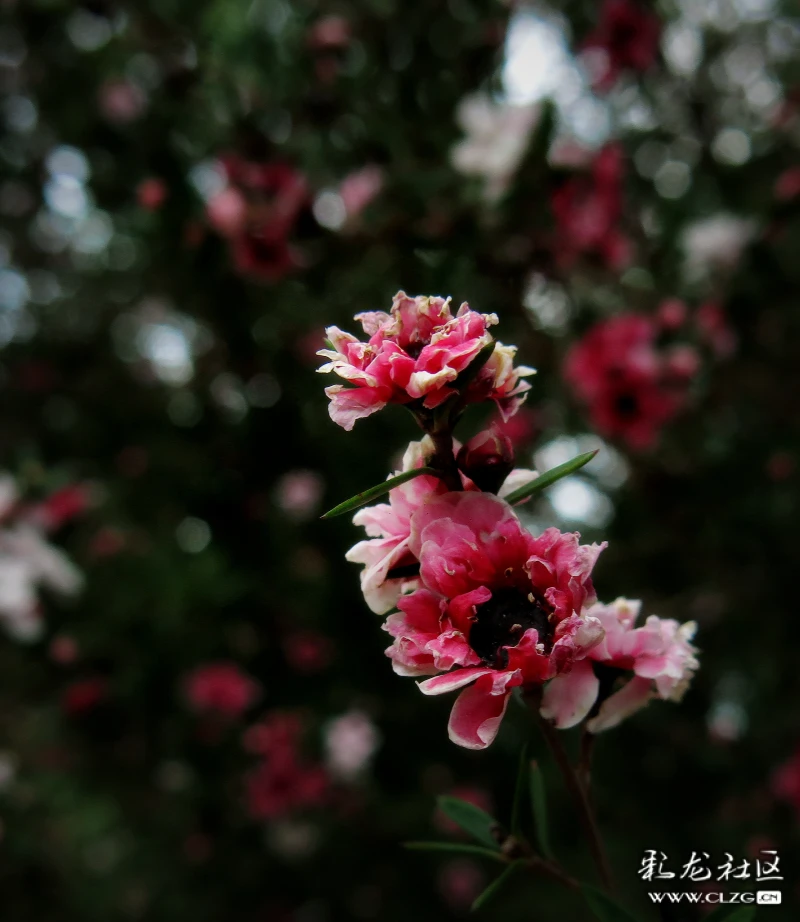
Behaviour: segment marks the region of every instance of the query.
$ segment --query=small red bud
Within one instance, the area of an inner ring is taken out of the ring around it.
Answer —
[[[483,491],[496,493],[514,466],[514,452],[511,440],[493,429],[488,429],[478,434],[462,447],[457,456],[457,467]]]

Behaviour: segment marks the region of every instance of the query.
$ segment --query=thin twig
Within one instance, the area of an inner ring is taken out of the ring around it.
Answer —
[[[613,889],[611,871],[594,814],[593,808],[586,791],[569,759],[559,734],[550,723],[539,715],[538,702],[531,696],[526,700],[539,721],[544,736],[551,750],[577,808],[580,820],[595,864],[604,887],[609,891]]]

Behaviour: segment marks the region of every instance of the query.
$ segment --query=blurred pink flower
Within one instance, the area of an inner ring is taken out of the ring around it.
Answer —
[[[366,714],[359,710],[351,710],[329,721],[324,728],[324,737],[327,767],[333,777],[346,781],[353,781],[364,773],[380,743],[380,736],[374,724]]]
[[[245,778],[245,800],[248,811],[254,819],[272,819],[285,816],[299,810],[322,805],[328,796],[329,778],[323,766],[306,761],[300,750],[300,738],[303,730],[302,721],[296,713],[272,712],[247,731],[244,742],[247,750],[260,755],[260,762]]]
[[[775,796],[791,805],[800,819],[800,748],[798,748],[793,755],[774,770],[771,779],[771,790]]]
[[[718,358],[728,358],[735,352],[737,344],[736,334],[730,326],[721,305],[716,302],[706,302],[697,308],[694,317],[694,321],[700,336],[711,348]]]
[[[157,177],[148,177],[138,184],[136,191],[137,201],[140,207],[149,211],[157,211],[167,198],[168,190],[166,183],[161,179]]]
[[[366,343],[336,327],[330,327],[325,331],[332,348],[321,349],[318,354],[330,360],[318,370],[323,373],[333,372],[347,381],[348,386],[334,385],[325,389],[330,399],[329,413],[334,421],[349,431],[358,419],[368,416],[390,403],[415,404],[421,411],[435,409],[456,393],[452,386],[458,376],[493,339],[487,328],[497,322],[496,316],[479,314],[463,303],[454,317],[450,311],[450,300],[435,296],[408,297],[402,290],[394,298],[390,314],[374,311],[356,315],[369,339]],[[462,397],[467,402],[494,399],[506,418],[514,414],[530,386],[520,379],[534,372],[531,368],[512,366],[515,349],[498,343],[492,355]]]
[[[661,21],[645,3],[638,0],[604,0],[600,12],[600,17],[596,30],[584,41],[583,48],[601,52],[601,58],[594,81],[595,89],[609,90],[621,74],[627,71],[643,73],[656,62],[661,34]]]
[[[598,620],[580,615],[585,603],[595,599],[590,573],[604,545],[580,546],[577,534],[563,534],[553,527],[537,538],[523,529],[510,506],[487,493],[462,492],[433,497],[412,515],[409,548],[421,562],[420,588],[398,600],[399,613],[388,617],[384,628],[396,639],[387,652],[398,675],[435,675],[419,684],[424,694],[435,695],[462,688],[449,721],[450,740],[469,749],[485,749],[495,738],[513,687],[537,686],[569,668],[603,637]]]
[[[452,859],[443,864],[438,873],[438,887],[444,902],[454,910],[463,912],[469,909],[476,898],[485,887],[486,879],[484,871],[477,863],[469,859]]]
[[[183,681],[184,692],[191,708],[200,713],[212,713],[226,718],[237,719],[256,701],[260,688],[259,684],[240,669],[237,663],[222,661],[205,664],[196,668]]]
[[[316,20],[308,31],[308,42],[311,47],[317,49],[331,49],[347,47],[351,38],[351,31],[350,24],[346,18],[336,15],[327,15]]]
[[[219,160],[229,184],[213,196],[207,204],[207,218],[212,227],[228,241],[234,263],[239,272],[267,281],[277,280],[299,265],[297,255],[289,240],[302,210],[308,204],[309,192],[305,177],[290,165],[278,162],[266,163],[251,162],[234,155],[228,155]]]
[[[121,80],[110,80],[103,84],[99,92],[99,107],[101,112],[107,120],[121,125],[136,121],[143,113],[147,104],[147,99],[142,89],[129,81],[120,79]]]
[[[611,728],[644,706],[654,697],[676,701],[681,699],[698,664],[696,648],[690,644],[696,629],[694,622],[680,624],[674,620],[649,616],[643,626],[635,627],[641,606],[640,602],[620,598],[609,605],[597,602],[586,610],[586,616],[598,620],[604,631],[601,641],[587,653],[587,658],[576,664],[568,675],[555,677],[544,690],[541,713],[561,729],[574,726],[592,713],[596,702],[600,705],[587,724],[587,729],[595,733]],[[614,683],[622,677],[629,680],[614,692]],[[594,667],[593,663],[602,664],[602,668]]]
[[[782,172],[776,181],[774,192],[776,198],[781,201],[789,201],[800,196],[800,166],[798,167],[792,167]]]
[[[304,520],[313,514],[319,505],[324,488],[324,483],[321,476],[315,471],[298,469],[284,474],[279,480],[276,487],[276,499],[280,508],[292,518],[298,520]]]
[[[581,257],[594,257],[613,270],[624,268],[631,260],[631,244],[619,229],[623,206],[622,186],[623,170],[623,155],[620,146],[612,144],[603,148],[593,160],[589,174],[579,174],[569,178],[551,195],[551,205],[556,225],[554,248],[557,261],[565,268],[569,268]]]
[[[105,678],[97,677],[92,677],[75,681],[68,685],[61,696],[61,708],[69,716],[79,716],[94,709],[108,697],[108,683]]]
[[[384,185],[384,172],[379,166],[370,164],[352,172],[346,176],[339,186],[339,195],[343,203],[348,220],[354,220],[378,196]]]
[[[331,661],[333,654],[333,649],[331,641],[323,635],[317,632],[309,630],[302,630],[291,633],[284,639],[283,646],[285,657],[290,667],[296,671],[305,674],[312,674],[325,668]]]
[[[651,318],[634,314],[621,314],[598,323],[570,348],[566,356],[563,369],[565,379],[579,399],[587,405],[592,422],[601,435],[623,439],[634,450],[650,448],[656,441],[663,426],[679,412],[686,402],[689,365],[684,361],[680,375],[675,375],[669,367],[668,358],[657,351],[655,344],[659,329]]]

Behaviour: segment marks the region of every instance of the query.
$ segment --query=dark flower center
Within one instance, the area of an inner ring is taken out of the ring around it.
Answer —
[[[537,629],[539,642],[544,644],[546,653],[551,649],[554,626],[550,620],[553,610],[547,602],[516,588],[503,588],[493,591],[491,599],[476,608],[476,619],[470,628],[469,641],[470,645],[486,664],[498,668],[507,668],[509,654],[502,648],[516,645],[529,628]]]
[[[638,400],[635,394],[629,393],[622,393],[616,397],[614,404],[616,412],[622,417],[626,418],[630,418],[636,415],[639,410]]]

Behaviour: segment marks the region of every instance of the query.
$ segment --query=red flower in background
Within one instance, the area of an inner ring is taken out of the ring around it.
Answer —
[[[691,370],[685,360],[681,365],[680,374],[676,374],[674,353],[661,353],[656,348],[657,324],[648,317],[632,314],[621,314],[598,323],[579,341],[570,348],[564,363],[564,377],[580,400],[588,406],[591,422],[606,437],[623,439],[632,449],[646,449],[655,443],[662,427],[684,407],[689,379],[686,372]]]
[[[628,71],[642,73],[649,69],[656,60],[661,32],[661,21],[642,3],[632,0],[605,0],[600,13],[600,17],[596,30],[584,41],[584,48],[602,52],[602,58],[594,82],[595,89],[603,91],[610,89],[622,73]]]
[[[244,745],[247,750],[260,756],[262,762],[245,778],[245,798],[248,811],[254,819],[272,819],[306,808],[320,806],[327,798],[329,779],[323,766],[309,761],[301,753],[300,740],[303,730],[302,719],[296,714],[274,711],[247,731],[244,738]]]
[[[193,709],[199,712],[214,713],[227,718],[238,718],[253,704],[259,692],[259,684],[247,675],[233,662],[216,662],[200,666],[187,676],[183,683],[186,697]]]
[[[624,172],[623,153],[617,145],[608,145],[601,150],[593,160],[589,174],[576,175],[564,182],[551,196],[551,206],[556,224],[554,247],[557,261],[564,268],[569,268],[582,256],[593,256],[611,269],[620,269],[630,261],[630,241],[618,230],[623,208],[622,183]]]
[[[771,783],[772,792],[776,797],[789,803],[800,818],[800,747],[788,760],[777,767],[772,776]]]
[[[99,677],[92,677],[75,681],[66,687],[61,698],[61,707],[66,714],[73,717],[81,715],[93,710],[108,697],[108,683],[106,679]]]
[[[284,163],[255,163],[231,155],[221,159],[229,185],[210,199],[207,206],[208,220],[218,233],[228,239],[234,263],[239,272],[268,281],[276,281],[299,265],[297,254],[290,243],[290,237],[304,207],[308,204],[309,194],[305,178],[299,171]]]

